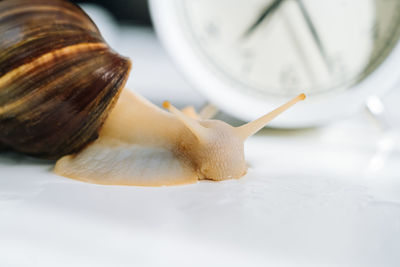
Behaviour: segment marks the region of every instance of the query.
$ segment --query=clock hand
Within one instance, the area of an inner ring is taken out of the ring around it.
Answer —
[[[330,72],[332,72],[332,66],[328,57],[326,53],[326,51],[323,45],[312,20],[302,0],[296,0],[296,2],[300,8],[302,14],[310,31],[315,42],[322,57]]]
[[[284,0],[274,0],[272,3],[267,6],[258,18],[246,31],[243,35],[243,38],[248,37],[264,20],[277,9]]]

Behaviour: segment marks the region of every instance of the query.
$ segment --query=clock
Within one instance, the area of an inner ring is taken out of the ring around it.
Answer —
[[[368,97],[382,94],[396,85],[400,77],[400,0],[337,0],[333,1],[303,0],[151,0],[150,5],[153,21],[159,37],[174,61],[185,77],[213,103],[227,113],[244,120],[252,120],[267,112],[288,99],[303,92],[307,95],[307,99],[273,121],[271,126],[288,128],[305,127],[321,125],[354,114],[363,108]]]

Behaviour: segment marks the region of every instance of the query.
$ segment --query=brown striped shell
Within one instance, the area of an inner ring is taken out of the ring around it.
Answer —
[[[130,68],[130,61],[114,52],[107,46],[93,22],[78,6],[64,0],[2,0],[0,4],[0,146],[5,146],[30,155],[47,158],[58,158],[78,151],[97,137],[99,130],[113,106],[128,76]]]

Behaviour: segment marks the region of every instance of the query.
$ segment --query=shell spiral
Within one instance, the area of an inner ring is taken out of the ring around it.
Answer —
[[[78,6],[63,0],[2,0],[0,4],[0,145],[34,156],[46,158],[58,158],[78,151],[96,138],[99,130],[116,101],[129,73],[131,62],[112,51],[104,41],[99,31],[92,21]]]

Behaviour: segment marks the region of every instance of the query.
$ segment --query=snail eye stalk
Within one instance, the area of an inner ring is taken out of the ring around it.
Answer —
[[[306,98],[305,94],[301,94],[284,104],[274,110],[259,118],[253,121],[243,125],[236,128],[236,132],[239,137],[243,140],[245,140],[256,133],[264,127],[272,120],[283,112],[285,111],[300,101],[304,100]]]
[[[174,106],[170,103],[170,102],[166,101],[163,103],[163,107],[169,111],[177,117],[200,141],[206,140],[208,135],[208,129],[201,125],[194,119],[186,115]]]

